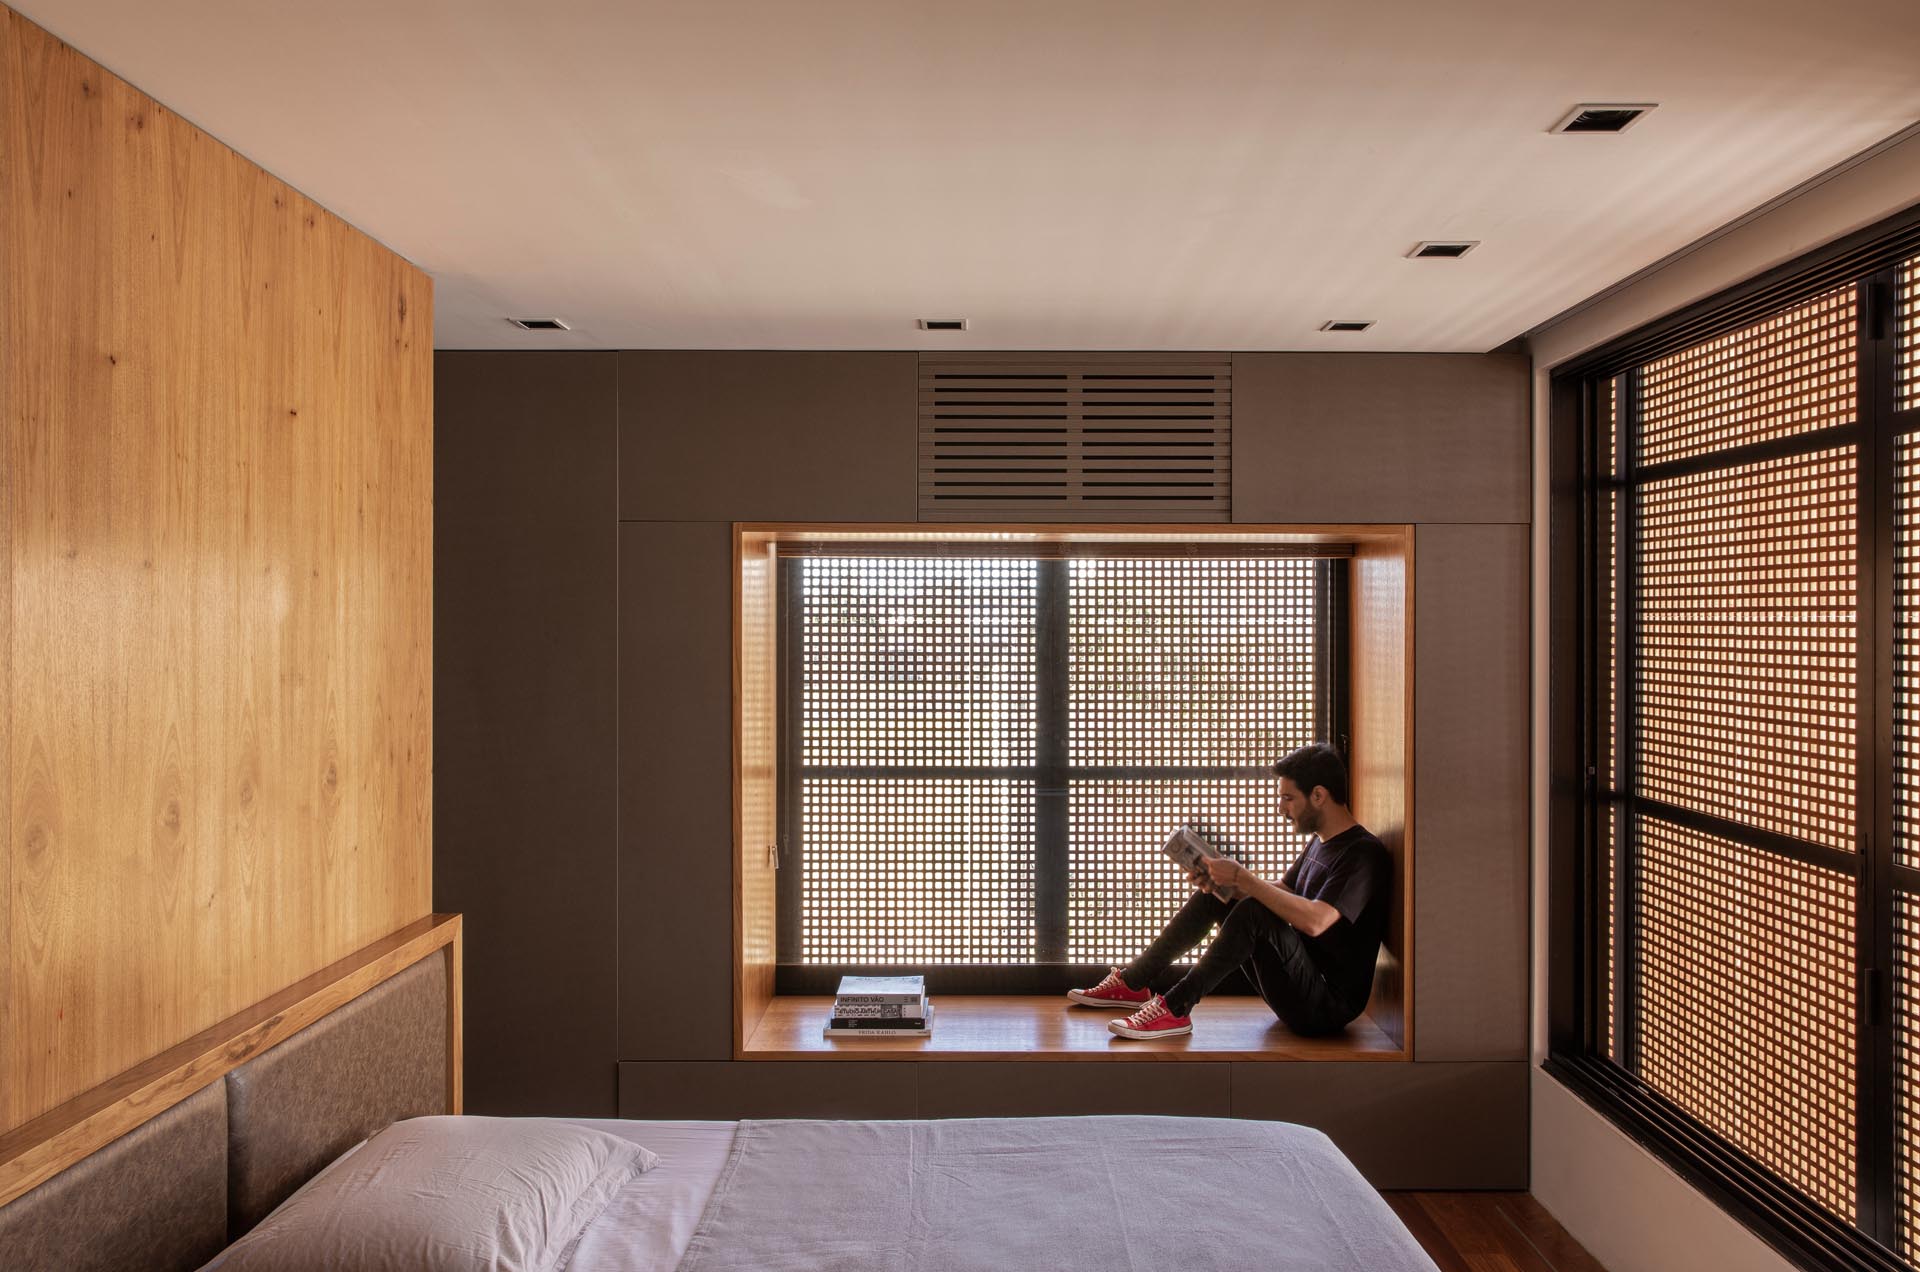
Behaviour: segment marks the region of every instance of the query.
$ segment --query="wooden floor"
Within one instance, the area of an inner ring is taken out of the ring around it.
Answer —
[[[1386,1192],[1383,1196],[1443,1272],[1605,1272],[1601,1265],[1567,1234],[1555,1219],[1528,1194],[1515,1192]]]
[[[1062,996],[944,996],[936,1000],[934,1029],[931,1038],[829,1040],[821,1035],[833,1002],[832,997],[776,997],[744,1043],[743,1054],[752,1059],[824,1059],[910,1060],[923,1057],[945,1060],[993,1059],[1132,1060],[1174,1059],[1235,1060],[1405,1060],[1405,1054],[1365,1015],[1333,1037],[1302,1038],[1283,1027],[1260,998],[1215,996],[1196,1008],[1192,1035],[1138,1042],[1111,1035],[1106,1024],[1121,1011],[1073,1006]]]

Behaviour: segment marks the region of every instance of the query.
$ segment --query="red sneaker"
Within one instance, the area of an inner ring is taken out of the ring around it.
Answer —
[[[1145,1006],[1124,1019],[1116,1019],[1109,1022],[1110,1031],[1122,1037],[1144,1040],[1190,1034],[1192,1030],[1190,1016],[1173,1016],[1160,995],[1155,994]]]
[[[1066,995],[1077,1004],[1099,1007],[1121,1006],[1135,1008],[1145,1005],[1152,996],[1149,988],[1132,989],[1127,987],[1120,977],[1119,970],[1115,967],[1099,983],[1089,989],[1070,989]]]

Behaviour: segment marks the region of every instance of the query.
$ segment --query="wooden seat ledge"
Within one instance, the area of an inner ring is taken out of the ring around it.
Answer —
[[[827,1039],[821,1035],[833,1005],[829,996],[780,996],[773,998],[759,1022],[749,1030],[738,1058],[753,1060],[889,1060],[1260,1061],[1400,1061],[1410,1059],[1368,1016],[1362,1015],[1338,1035],[1306,1038],[1287,1030],[1259,998],[1211,997],[1194,1008],[1192,1034],[1176,1038],[1142,1041],[1119,1038],[1108,1030],[1107,1021],[1123,1013],[1073,1005],[1062,996],[936,995],[935,1026],[930,1038]]]

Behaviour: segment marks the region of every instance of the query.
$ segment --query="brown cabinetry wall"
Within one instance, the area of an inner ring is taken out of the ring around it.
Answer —
[[[1416,933],[1421,963],[1413,1064],[1218,1064],[1232,1094],[1204,1110],[1164,1073],[1188,1066],[968,1063],[848,1064],[731,1060],[731,521],[912,521],[915,515],[916,363],[913,353],[647,352],[610,355],[442,354],[439,370],[442,505],[485,488],[499,522],[522,524],[557,564],[615,546],[616,557],[535,613],[502,605],[474,623],[445,622],[454,602],[442,581],[438,907],[468,912],[469,1108],[663,1116],[758,1116],[840,1111],[875,1116],[1098,1111],[1139,1100],[1159,1110],[1283,1117],[1322,1125],[1379,1182],[1408,1187],[1524,1186],[1526,1170],[1527,896],[1527,367],[1507,356],[1251,354],[1235,356],[1235,519],[1247,522],[1416,522]],[[616,712],[615,737],[583,702],[592,730],[504,730],[481,755],[449,749],[450,700],[497,677],[540,679],[539,663],[590,656],[595,673],[562,682]],[[564,429],[592,512],[515,492],[514,474],[542,429]],[[548,785],[504,783],[523,745],[604,774],[599,815],[561,807],[564,794]],[[504,925],[527,891],[575,891],[577,905],[537,924]],[[547,357],[584,380],[615,366],[612,397],[546,387]],[[458,837],[447,832],[449,811],[477,787],[499,812]],[[438,556],[443,579],[494,540],[456,541],[443,514]],[[483,971],[483,909],[504,916],[492,972]],[[596,865],[564,880],[532,878],[551,857]],[[494,993],[504,995],[497,1049],[477,1025]],[[600,1052],[530,1061],[556,1035]],[[580,645],[572,633],[611,624],[617,636]],[[543,976],[571,989],[542,999],[531,991]],[[517,424],[496,413],[505,399],[524,401]],[[604,1087],[573,1078],[575,1069],[606,1074]],[[533,430],[527,439],[490,436],[498,428]]]

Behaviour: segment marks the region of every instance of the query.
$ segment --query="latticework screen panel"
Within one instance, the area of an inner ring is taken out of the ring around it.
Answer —
[[[1313,739],[1315,719],[1315,563],[1309,559],[1246,558],[1200,559],[1089,559],[1070,562],[1068,760],[1075,766],[1262,766]]]
[[[1854,980],[1854,883],[1845,875],[1679,827],[1644,819],[1638,846],[1640,882],[1638,1017],[1639,1077],[1736,1145],[1851,1223],[1856,1215]]]
[[[1317,681],[1328,664],[1316,615],[1323,562],[1265,555],[1046,559],[916,556],[803,556],[788,563],[789,762],[798,766],[787,812],[800,864],[781,884],[799,916],[782,958],[808,964],[968,964],[1117,961],[1134,956],[1186,896],[1185,884],[1157,848],[1174,827],[1191,822],[1266,877],[1280,877],[1300,850],[1301,839],[1279,814],[1271,761],[1310,740],[1330,703]],[[1064,783],[1069,805],[1066,823],[1039,819],[1036,793],[1042,781]]]
[[[1306,842],[1278,812],[1274,779],[1077,781],[1069,789],[1068,898],[1068,962],[1118,964],[1137,956],[1192,891],[1158,848],[1172,828],[1189,823],[1263,878],[1278,881],[1302,850]]]
[[[1896,1177],[1895,1182],[1899,1252],[1911,1262],[1920,1256],[1920,897],[1908,892],[1895,893],[1893,1018],[1895,1054]]]
[[[1896,398],[1897,409],[1920,409],[1920,256],[1905,261],[1900,267],[1898,279],[1899,339]]]
[[[1849,447],[1650,482],[1639,494],[1636,597],[1638,609],[1637,794],[1851,852],[1855,846],[1856,540],[1854,451]]]
[[[799,637],[805,649],[800,761],[807,766],[1013,766],[1034,761],[1037,563],[1029,559],[803,558]]]
[[[1036,958],[1034,898],[1035,860],[1033,783],[1017,779],[808,779],[802,785],[802,814],[806,837],[800,885],[804,913],[800,958],[807,963],[1028,964]]]
[[[1895,572],[1894,655],[1895,690],[1893,775],[1894,795],[1894,857],[1901,864],[1920,867],[1920,435],[1910,434],[1897,437],[1894,449],[1895,477]]]
[[[1618,868],[1620,811],[1618,804],[1610,804],[1606,811],[1604,852],[1606,862],[1605,965],[1604,983],[1606,1055],[1618,1062],[1618,1010],[1615,984],[1618,952],[1616,946],[1617,917],[1620,900],[1616,893],[1621,880]]]
[[[1603,573],[1602,630],[1598,636],[1601,658],[1602,712],[1599,781],[1604,790],[1617,793],[1620,789],[1618,722],[1619,685],[1619,521],[1622,505],[1620,490],[1609,486],[1604,492],[1595,526],[1598,569]],[[1619,835],[1619,804],[1610,800],[1606,809],[1603,845],[1606,871],[1605,954],[1602,981],[1605,997],[1605,1046],[1608,1057],[1618,1059],[1616,987],[1616,944]],[[1599,462],[1601,480],[1610,481],[1616,476],[1620,441],[1619,378],[1609,378],[1598,427],[1603,446]]]
[[[1850,423],[1855,413],[1857,287],[1849,285],[1775,316],[1648,364],[1642,371],[1638,463],[1643,466]]]

